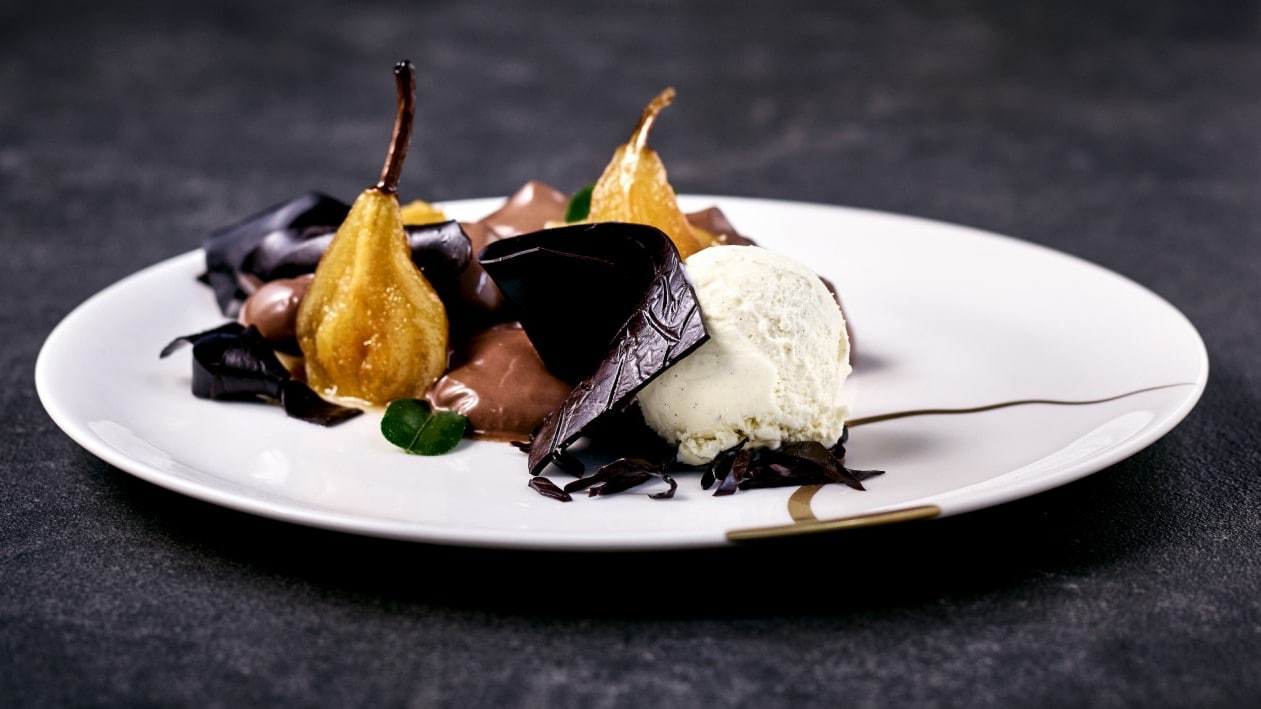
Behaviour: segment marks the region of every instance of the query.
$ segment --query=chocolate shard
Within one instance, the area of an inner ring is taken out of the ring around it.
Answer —
[[[802,464],[812,464],[818,468],[819,472],[828,477],[833,481],[849,485],[858,489],[863,489],[860,481],[847,470],[840,459],[830,450],[826,446],[814,441],[786,443],[776,451],[777,457],[788,459],[794,459]]]
[[[532,476],[529,480],[528,484],[530,488],[542,495],[549,498],[564,502],[572,501],[572,496],[566,492],[550,480],[541,476]]]
[[[544,230],[492,243],[483,250],[478,260],[516,309],[522,325],[548,369],[562,379],[577,384],[567,400],[543,421],[529,448],[529,471],[536,475],[604,415],[627,408],[635,394],[659,374],[708,339],[695,293],[687,279],[677,251],[667,236],[652,226],[611,222],[570,226]]]
[[[620,458],[597,468],[591,475],[580,478],[565,485],[563,490],[568,494],[586,489],[591,497],[619,493],[654,479],[662,480],[670,486],[667,490],[648,494],[651,499],[668,499],[673,497],[678,483],[666,473],[663,463],[637,458]]]
[[[725,474],[714,495],[719,496],[734,494],[751,475],[750,467],[754,459],[753,451],[746,449],[737,450],[725,466]]]
[[[862,481],[884,472],[879,470],[854,470],[844,465],[845,447],[849,431],[846,427],[840,440],[831,447],[812,441],[788,442],[775,449],[762,448],[744,449],[744,441],[720,453],[702,468],[701,487],[707,490],[717,482],[718,486],[713,494],[717,496],[734,494],[738,490],[778,487],[839,483],[863,491]]]
[[[212,288],[221,312],[227,317],[236,317],[243,302],[252,290],[252,284],[312,273],[349,209],[345,203],[323,194],[311,192],[273,206],[240,222],[216,231],[203,242],[206,270],[201,279]],[[472,243],[456,221],[405,227],[413,260],[440,293],[452,289],[456,278],[472,260]]]

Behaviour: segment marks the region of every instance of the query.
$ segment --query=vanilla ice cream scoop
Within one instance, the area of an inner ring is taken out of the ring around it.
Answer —
[[[697,294],[710,340],[649,383],[637,396],[646,421],[657,434],[678,447],[678,461],[694,465],[710,462],[717,454],[747,439],[746,447],[776,447],[788,441],[815,441],[831,447],[842,436],[847,409],[839,400],[840,388],[851,370],[845,321],[836,300],[811,269],[788,257],[756,246],[714,246],[695,253],[685,261],[686,273]]]

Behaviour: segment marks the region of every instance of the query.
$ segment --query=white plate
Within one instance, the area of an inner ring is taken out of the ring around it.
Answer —
[[[561,503],[531,492],[523,454],[505,444],[466,441],[453,453],[436,459],[405,455],[381,438],[375,412],[330,430],[287,418],[276,406],[206,402],[190,395],[190,350],[159,360],[158,353],[172,338],[222,323],[209,290],[194,280],[203,268],[201,251],[187,253],[134,274],[85,301],[49,335],[35,367],[36,386],[50,416],[72,439],[110,464],[153,483],[213,503],[281,520],[361,534],[445,544],[543,549],[647,549],[716,546],[784,524],[792,532],[922,516],[946,516],[1010,501],[1080,478],[1130,456],[1166,433],[1191,410],[1205,386],[1208,369],[1206,350],[1194,327],[1168,303],[1127,279],[1074,257],[1006,237],[917,218],[830,206],[724,197],[684,197],[685,209],[719,205],[738,228],[764,245],[806,261],[837,285],[854,329],[857,358],[845,392],[855,419],[904,410],[970,408],[1016,400],[1107,401],[1091,404],[1026,404],[967,414],[914,416],[853,427],[846,461],[851,467],[885,469],[862,493],[839,485],[744,491],[722,498],[701,490],[697,475],[683,474],[674,500],[653,500],[638,491]],[[493,210],[502,200],[484,199],[445,204],[452,217],[475,218]]]

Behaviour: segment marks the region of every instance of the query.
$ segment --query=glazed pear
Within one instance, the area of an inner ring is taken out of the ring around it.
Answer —
[[[617,221],[651,225],[667,233],[683,259],[713,242],[712,236],[691,226],[678,205],[674,190],[668,181],[664,165],[657,153],[647,146],[648,133],[661,111],[673,101],[675,90],[670,86],[656,96],[644,110],[627,144],[619,147],[593,189],[588,220],[594,222]]]
[[[297,339],[305,358],[307,382],[320,394],[381,405],[397,399],[421,396],[445,370],[449,327],[445,309],[434,289],[412,261],[397,197],[398,180],[409,142],[415,109],[415,71],[410,62],[401,62],[394,67],[398,92],[398,108],[391,144],[378,184],[359,194],[320,261],[309,290],[300,307],[297,320]]]

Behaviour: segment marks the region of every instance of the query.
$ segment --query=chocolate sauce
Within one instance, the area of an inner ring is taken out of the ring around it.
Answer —
[[[426,398],[435,409],[453,411],[465,415],[478,437],[499,440],[526,440],[547,414],[560,406],[570,391],[570,386],[549,373],[518,323],[507,323],[492,327],[472,337],[457,355],[457,362],[427,393]]]

